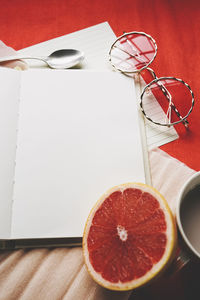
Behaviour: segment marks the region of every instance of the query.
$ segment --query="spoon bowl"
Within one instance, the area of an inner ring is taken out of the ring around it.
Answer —
[[[9,56],[0,58],[0,62],[4,62],[13,60],[26,59],[35,59],[40,60],[46,63],[50,68],[57,69],[65,69],[73,67],[81,62],[84,58],[84,53],[81,51],[74,49],[61,49],[55,51],[48,56],[23,56],[17,55],[13,56]]]

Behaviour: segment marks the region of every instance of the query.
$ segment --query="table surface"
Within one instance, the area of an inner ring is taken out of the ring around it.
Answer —
[[[158,46],[158,54],[152,66],[158,76],[172,76],[183,79],[191,86],[194,92],[196,101],[193,111],[189,118],[190,125],[189,130],[185,130],[184,126],[178,125],[176,128],[180,136],[178,140],[160,147],[165,151],[174,157],[185,163],[190,167],[196,170],[200,170],[200,106],[199,99],[200,91],[199,87],[200,79],[200,38],[200,2],[197,0],[170,0],[166,1],[154,0],[110,0],[33,0],[14,0],[10,1],[4,0],[0,0],[0,39],[16,50],[33,45],[40,42],[76,31],[102,22],[108,21],[116,35],[120,35],[125,31],[142,31],[152,35],[156,41]],[[195,295],[200,293],[198,274],[200,269],[200,262],[194,262],[189,265],[177,276],[167,281],[160,281],[138,292],[140,299],[184,299],[197,299]],[[135,299],[133,294],[131,299]]]

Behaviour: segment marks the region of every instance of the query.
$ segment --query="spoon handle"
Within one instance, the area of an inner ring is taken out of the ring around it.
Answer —
[[[37,57],[25,56],[16,55],[12,56],[0,57],[0,63],[3,62],[15,60],[24,59],[34,59],[41,60],[45,62],[46,62],[45,57],[44,58],[42,57]]]

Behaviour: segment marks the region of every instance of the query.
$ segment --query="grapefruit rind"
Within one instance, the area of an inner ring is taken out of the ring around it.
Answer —
[[[164,271],[174,257],[176,247],[176,243],[177,235],[175,221],[170,208],[167,202],[163,196],[154,188],[145,184],[141,183],[126,183],[114,187],[110,189],[104,194],[100,198],[96,203],[90,212],[84,229],[82,245],[83,249],[83,254],[85,262],[86,267],[89,273],[95,282],[104,287],[112,290],[125,291],[134,289],[144,285],[155,279],[158,275]],[[99,273],[94,270],[92,265],[89,259],[89,253],[87,247],[87,238],[92,221],[95,213],[101,205],[104,200],[112,193],[116,191],[122,191],[128,188],[136,188],[140,189],[145,192],[152,194],[159,202],[160,206],[164,213],[167,225],[167,229],[166,233],[167,237],[167,242],[165,251],[161,259],[144,275],[138,279],[134,279],[125,283],[120,282],[116,283],[112,283],[104,279]]]

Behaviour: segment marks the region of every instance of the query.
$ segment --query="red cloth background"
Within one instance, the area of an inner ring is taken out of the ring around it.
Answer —
[[[17,50],[34,44],[91,26],[101,22],[108,21],[116,35],[120,35],[125,31],[143,31],[150,34],[156,40],[158,47],[158,54],[152,66],[158,76],[172,76],[180,78],[187,82],[192,88],[195,94],[196,102],[192,113],[189,118],[190,124],[190,130],[185,130],[184,126],[180,125],[176,127],[180,135],[179,139],[161,147],[162,149],[186,164],[190,167],[196,170],[200,170],[200,105],[199,101],[200,89],[200,4],[199,0],[169,0],[165,1],[157,0],[14,0],[10,1],[4,0],[0,0],[0,39]]]

